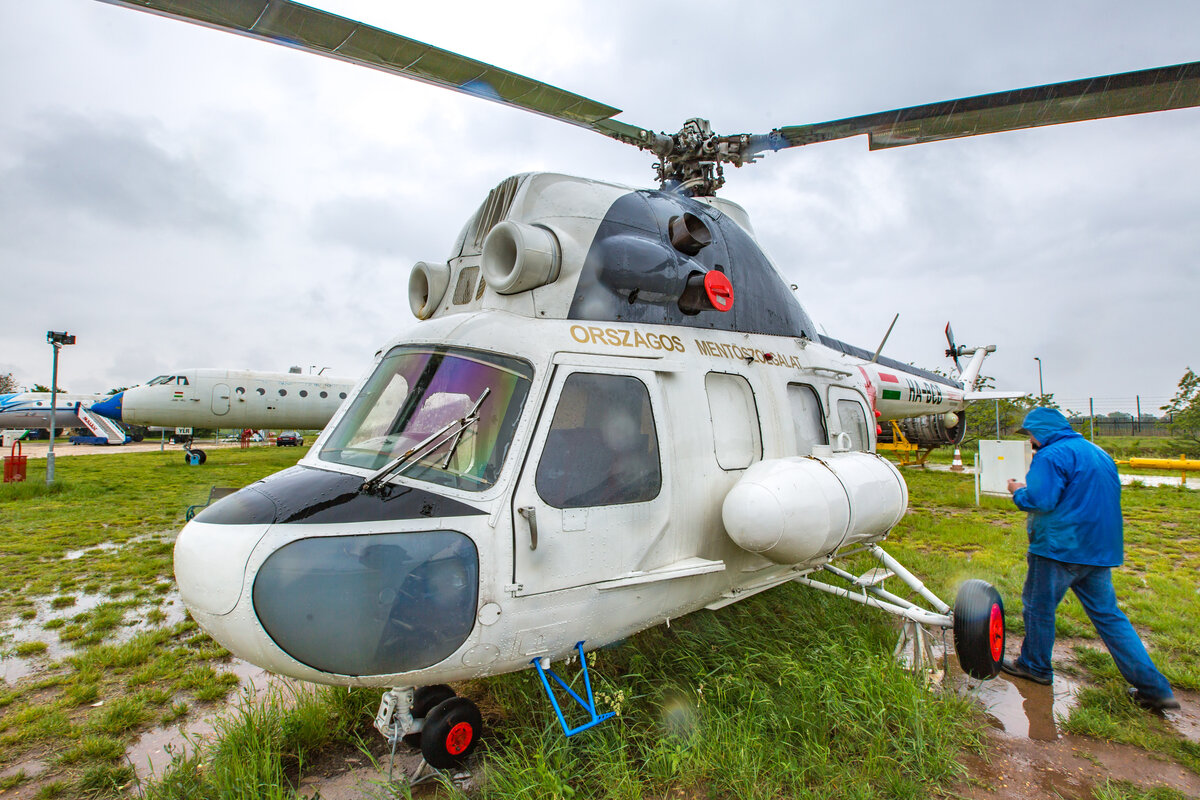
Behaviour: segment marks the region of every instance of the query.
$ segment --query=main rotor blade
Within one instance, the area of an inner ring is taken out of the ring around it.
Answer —
[[[657,141],[653,132],[610,119],[620,110],[530,78],[393,33],[288,0],[100,0],[109,4],[127,7],[246,36],[402,76],[589,128],[615,139],[640,146],[651,146]]]
[[[1183,64],[995,93],[814,124],[783,127],[755,139],[753,150],[779,149],[867,134],[871,150],[1041,126],[1190,107],[1200,105],[1200,61]]]

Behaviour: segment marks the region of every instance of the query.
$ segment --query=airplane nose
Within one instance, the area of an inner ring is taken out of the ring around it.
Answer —
[[[92,405],[89,409],[89,411],[114,420],[121,421],[122,417],[123,396],[124,392],[119,392],[106,400]]]

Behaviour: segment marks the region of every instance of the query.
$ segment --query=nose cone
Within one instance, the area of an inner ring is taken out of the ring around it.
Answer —
[[[114,420],[122,421],[123,392],[119,392],[106,400],[92,405],[89,409],[89,411]]]

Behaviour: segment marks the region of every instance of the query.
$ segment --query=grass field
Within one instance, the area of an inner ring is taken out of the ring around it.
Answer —
[[[178,452],[74,457],[57,464],[61,485],[46,489],[33,461],[28,485],[0,487],[0,618],[8,621],[3,649],[34,671],[0,693],[0,789],[35,785],[38,798],[144,795],[151,798],[291,797],[306,769],[331,748],[379,747],[371,723],[379,693],[359,690],[278,691],[231,707],[214,744],[201,753],[183,757],[153,786],[137,787],[123,753],[140,731],[207,713],[231,700],[236,684],[228,654],[177,612],[171,579],[171,543],[187,505],[204,501],[211,485],[240,486],[295,462],[295,450],[213,450],[205,467],[187,467]],[[487,730],[476,795],[484,797],[924,798],[962,778],[961,754],[984,747],[980,712],[950,692],[932,692],[890,658],[896,632],[889,617],[790,584],[717,612],[700,612],[591,656],[599,705],[618,711],[618,719],[565,740],[531,672],[458,686],[484,709]],[[1167,676],[1180,688],[1200,689],[1200,593],[1200,493],[1136,487],[1125,492],[1128,565],[1116,573],[1117,591]],[[912,509],[889,539],[888,549],[947,599],[968,576],[995,582],[1006,599],[1011,631],[1020,636],[1020,588],[1024,573],[1024,516],[1003,500],[988,499],[976,510],[972,479],[952,474],[907,472]],[[1088,684],[1068,724],[1073,732],[1127,742],[1200,773],[1200,750],[1128,702],[1111,661],[1098,641],[1066,666]],[[1059,615],[1059,633],[1085,642],[1095,635],[1073,597]],[[1116,784],[1104,790],[1111,799],[1150,796]],[[31,758],[46,763],[36,778],[14,769]]]

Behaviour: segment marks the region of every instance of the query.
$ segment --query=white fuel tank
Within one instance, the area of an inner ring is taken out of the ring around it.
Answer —
[[[753,464],[727,494],[721,510],[726,531],[739,546],[781,564],[799,564],[853,543],[880,538],[902,518],[907,506],[907,487],[898,470],[883,457],[863,452],[840,452],[818,456],[775,459]]]

